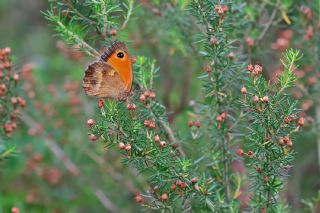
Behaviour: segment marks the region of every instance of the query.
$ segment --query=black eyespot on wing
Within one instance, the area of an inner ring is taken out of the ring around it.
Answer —
[[[119,52],[118,54],[117,52],[117,57],[119,58],[123,58],[124,57],[124,53],[123,52]]]

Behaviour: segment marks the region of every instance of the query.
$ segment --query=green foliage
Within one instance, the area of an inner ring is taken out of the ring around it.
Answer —
[[[277,83],[271,84],[269,83],[256,71],[261,68],[257,65],[250,69],[250,76],[244,84],[247,92],[244,93],[243,106],[250,121],[249,131],[243,140],[248,150],[247,154],[249,167],[251,175],[251,186],[255,195],[252,199],[253,201],[252,206],[255,211],[263,209],[273,212],[277,212],[278,205],[279,193],[284,184],[283,182],[287,175],[287,171],[292,165],[294,152],[292,150],[294,133],[298,131],[300,124],[299,114],[296,108],[297,102],[292,100],[285,92],[292,87],[295,79],[293,72],[295,63],[301,58],[298,51],[288,50],[284,55],[283,63],[285,70],[279,78]]]
[[[310,199],[303,199],[302,201],[305,206],[305,210],[312,213],[316,213],[318,211],[320,204],[320,190],[317,195],[314,197]]]
[[[184,153],[179,146],[175,137],[167,123],[165,107],[151,97],[146,93],[153,93],[153,80],[157,71],[155,60],[151,60],[144,57],[136,57],[135,72],[137,87],[132,91],[133,95],[128,103],[122,103],[112,100],[107,100],[101,111],[101,118],[91,130],[91,139],[101,138],[111,147],[116,145],[124,157],[124,163],[132,165],[139,171],[140,175],[147,176],[150,186],[150,191],[145,197],[143,205],[150,208],[173,210],[193,208],[192,209],[200,208],[204,210],[215,209],[221,211],[236,212],[239,207],[239,203],[232,194],[239,194],[240,178],[232,173],[230,166],[233,160],[231,148],[239,138],[237,132],[240,127],[231,124],[240,122],[243,115],[238,104],[239,94],[235,83],[245,78],[240,74],[244,69],[244,63],[235,61],[234,45],[234,29],[230,26],[234,18],[228,14],[234,12],[232,4],[221,5],[208,1],[194,1],[190,3],[189,11],[205,29],[205,34],[198,39],[197,43],[203,43],[204,47],[201,53],[207,63],[205,69],[207,73],[200,76],[203,81],[205,100],[197,109],[196,114],[203,119],[200,124],[210,127],[195,131],[193,139],[200,140],[206,139],[205,147],[210,147],[200,151],[205,155],[193,165],[189,159],[184,159]],[[100,2],[91,2],[89,6],[90,12],[79,11],[74,5],[69,6],[74,12],[75,17],[63,24],[61,17],[53,15],[53,9],[46,14],[47,18],[57,26],[56,30],[69,41],[85,49],[91,55],[98,55],[96,50],[91,45],[97,46],[98,42],[92,39],[93,31],[105,39],[106,31],[114,28],[119,29],[119,17],[115,15],[120,6],[114,5],[108,7]],[[289,110],[286,114],[295,112],[294,104],[280,97],[282,91],[293,84],[293,75],[286,71],[280,81],[279,97],[275,97],[277,101],[284,101],[287,105]],[[266,112],[263,122],[250,122],[252,126],[257,125],[256,129],[253,133],[249,131],[253,138],[265,137],[265,122],[270,115]],[[261,78],[254,78],[253,84],[258,90],[259,94],[267,92],[267,86]],[[79,21],[86,29],[86,35],[80,35],[70,24],[74,24],[75,20]],[[195,186],[190,177],[191,173],[195,174],[199,172],[203,173],[203,177]],[[283,182],[273,181],[272,189],[276,192]],[[170,187],[177,184],[182,191],[178,194]],[[288,59],[296,60],[293,53],[287,55]],[[198,195],[200,199],[192,199],[190,207],[189,199]],[[188,24],[178,21],[184,29]],[[287,69],[292,69],[291,64],[285,65]],[[281,165],[275,165],[273,169],[278,169]],[[132,4],[127,10],[130,15]],[[272,113],[280,113],[281,108]],[[168,196],[164,202],[163,198],[164,194]],[[204,162],[206,170],[201,169]],[[276,124],[269,124],[275,128]],[[158,136],[161,140],[154,138]],[[83,14],[90,14],[83,17]],[[191,39],[187,36],[187,40]]]
[[[13,64],[11,56],[11,48],[0,49],[0,162],[12,156],[15,152],[15,146],[9,143],[10,142],[10,138],[16,130],[17,126],[17,119],[19,112],[25,105],[25,100],[19,96],[18,83],[19,79],[19,75],[13,69]]]

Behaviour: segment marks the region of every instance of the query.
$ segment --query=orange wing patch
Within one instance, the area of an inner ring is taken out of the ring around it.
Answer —
[[[101,57],[101,60],[112,66],[119,74],[123,80],[125,84],[127,93],[128,92],[130,92],[132,85],[133,79],[133,75],[131,58],[129,52],[127,48],[123,42],[115,41],[104,53]]]
[[[127,92],[126,87],[124,82],[120,76],[113,68],[113,67],[103,62],[94,62],[88,66],[85,72],[85,76],[83,80],[83,87],[87,96],[94,96],[106,98],[107,97],[109,98],[122,99],[127,96]]]

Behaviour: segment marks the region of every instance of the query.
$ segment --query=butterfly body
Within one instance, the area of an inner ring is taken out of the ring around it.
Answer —
[[[131,90],[133,78],[132,64],[129,52],[127,48],[123,42],[115,41],[101,56],[100,60],[94,62],[87,67],[83,81],[83,86],[85,93],[89,96],[95,96],[105,98],[123,99],[123,98],[127,97]]]

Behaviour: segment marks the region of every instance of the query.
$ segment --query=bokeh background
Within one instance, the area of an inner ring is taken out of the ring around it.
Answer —
[[[96,100],[85,97],[81,85],[84,69],[91,59],[79,52],[71,49],[58,37],[40,12],[48,9],[48,2],[41,0],[0,0],[0,47],[10,47],[13,53],[15,70],[19,71],[23,79],[20,85],[21,94],[27,99],[27,106],[24,110],[19,130],[10,139],[4,138],[11,146],[16,148],[15,155],[0,163],[0,212],[10,212],[11,206],[18,206],[22,212],[108,212],[106,205],[115,212],[140,212],[140,206],[135,203],[133,194],[143,189],[145,180],[134,170],[121,164],[121,156],[115,152],[104,147],[103,143],[90,143],[87,136],[86,120],[94,116]],[[315,1],[294,1],[287,15],[292,23],[288,25],[283,15],[277,14],[277,23],[272,26],[259,42],[255,43],[256,48],[244,51],[249,55],[249,61],[258,62],[264,66],[264,75],[271,80],[282,70],[279,61],[279,54],[288,47],[299,48],[304,55],[301,65],[296,74],[299,78],[296,89],[292,91],[292,95],[300,99],[302,112],[307,119],[304,131],[299,134],[295,148],[297,155],[283,196],[287,197],[294,210],[300,212],[303,208],[301,200],[316,196],[320,188],[320,138],[319,131],[320,111],[319,98],[320,36],[319,11],[315,9]],[[167,108],[170,122],[180,135],[188,134],[189,129],[187,123],[192,115],[192,106],[201,96],[201,82],[196,78],[203,70],[204,64],[197,54],[196,45],[191,45],[197,36],[198,26],[194,24],[185,28],[183,22],[191,22],[185,12],[188,1],[180,1],[176,8],[169,7],[166,1],[145,1],[139,1],[133,17],[123,33],[131,41],[128,45],[133,55],[145,55],[155,58],[160,69],[160,77],[156,82],[157,95]],[[238,35],[245,47],[253,38],[256,42],[272,11],[267,4],[259,12],[259,3],[273,1],[243,1],[247,29],[241,31]],[[193,155],[192,143],[185,146],[187,154]],[[308,21],[310,9],[312,14],[312,22]]]

